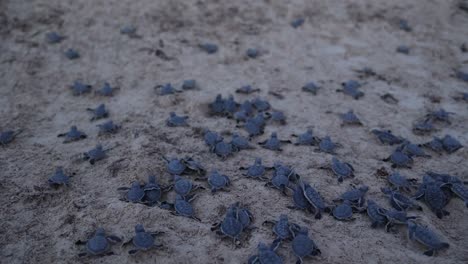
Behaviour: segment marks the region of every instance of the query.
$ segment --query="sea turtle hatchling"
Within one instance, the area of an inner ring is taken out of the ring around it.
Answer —
[[[303,18],[296,18],[298,19],[294,19],[290,24],[293,28],[297,28],[301,26],[305,21],[305,19]]]
[[[64,54],[68,59],[72,60],[80,58],[80,55],[78,51],[74,49],[70,48],[68,49],[64,52]]]
[[[286,123],[286,118],[285,114],[281,111],[273,111],[270,115],[269,113],[269,118],[274,122],[276,122],[282,125],[285,125]]]
[[[252,118],[248,118],[245,124],[244,123],[244,128],[247,132],[248,133],[250,138],[260,135],[264,133],[264,125],[257,122]]]
[[[92,86],[88,84],[85,84],[80,81],[76,80],[70,87],[74,96],[78,96],[83,94],[90,93],[92,88]]]
[[[313,95],[316,95],[317,93],[321,88],[318,86],[313,82],[309,82],[302,86],[302,91],[310,93]]]
[[[250,48],[246,50],[246,55],[248,58],[252,58],[253,59],[258,57],[260,53],[258,49],[254,48]]]
[[[4,131],[1,131],[0,134],[0,146],[5,146],[13,141],[17,135],[18,135],[23,131],[16,131],[16,132],[12,130],[8,130]]]
[[[237,110],[239,105],[234,99],[233,95],[229,95],[227,99],[224,100],[224,114],[229,117],[233,117],[232,116],[236,111]]]
[[[236,202],[230,206],[226,213],[226,216],[230,216],[234,217],[240,221],[242,225],[244,230],[252,229],[256,228],[251,226],[251,225],[253,221],[253,216],[251,212],[246,207],[242,206],[240,202]]]
[[[69,131],[65,133],[58,134],[57,137],[63,137],[65,138],[63,142],[64,143],[68,143],[76,141],[87,138],[87,135],[83,132],[78,130],[76,126],[71,126]]]
[[[290,222],[287,215],[282,213],[277,221],[270,221],[268,220],[263,223],[263,225],[268,224],[273,224],[273,232],[277,237],[277,239],[284,240],[289,240],[293,238],[296,231],[300,229],[300,227],[296,224]]]
[[[347,112],[339,115],[342,120],[342,126],[345,125],[362,125],[362,123],[358,117],[354,114],[353,110],[350,110]]]
[[[126,191],[125,195],[121,198],[122,201],[134,203],[142,203],[145,196],[145,190],[143,189],[138,181],[136,181],[132,183],[130,188],[128,187],[121,187],[117,189],[120,191]]]
[[[400,168],[402,167],[407,168],[411,168],[413,161],[412,157],[402,152],[397,149],[387,158],[383,159],[383,161],[391,162],[393,168]]]
[[[52,31],[54,32],[49,32],[45,34],[45,38],[48,43],[50,44],[54,44],[59,43],[67,37],[60,35],[59,33]]]
[[[109,112],[107,110],[105,106],[105,104],[101,104],[96,108],[88,108],[85,110],[92,112],[93,117],[92,115],[91,121],[101,119],[106,118],[109,116]]]
[[[208,183],[210,186],[212,194],[213,193],[217,192],[219,190],[225,190],[230,184],[230,180],[228,176],[220,174],[217,170],[213,170],[208,177]]]
[[[113,244],[120,243],[122,240],[118,237],[114,235],[106,235],[104,228],[97,228],[96,232],[95,232],[94,236],[85,242],[81,241],[77,241],[76,244],[80,245],[81,244],[86,244],[86,252],[80,253],[78,257],[93,256],[98,256],[111,255],[115,254],[111,250],[111,245]]]
[[[258,158],[255,158],[254,164],[248,167],[240,167],[240,170],[246,170],[245,174],[244,172],[243,174],[244,176],[253,178],[258,179],[265,180],[268,178],[263,177],[266,171],[266,167],[262,165],[262,159],[257,157]]]
[[[269,110],[271,106],[270,107],[270,103],[266,100],[264,100],[258,97],[256,97],[252,102],[252,103],[255,108],[256,109],[261,112]]]
[[[184,164],[185,162],[186,168],[188,173],[195,173],[200,175],[204,175],[206,171],[204,167],[201,164],[201,163],[194,159],[190,157],[185,157],[183,160]]]
[[[158,90],[159,90],[158,93],[160,96],[169,95],[177,93],[179,93],[182,91],[177,90],[173,87],[171,83],[167,83],[163,85],[158,85],[154,88]]]
[[[416,179],[409,179],[406,177],[397,172],[394,172],[389,175],[388,175],[387,179],[390,184],[398,190],[403,190],[409,192],[410,192],[412,188],[416,186]]]
[[[191,218],[200,222],[202,220],[195,216],[195,211],[191,203],[196,197],[195,195],[188,196],[186,197],[181,197],[183,196],[177,194],[175,200],[174,204],[170,204],[166,202],[163,202],[161,206],[163,208],[173,209],[172,211],[171,209],[171,214],[184,217]]]
[[[119,129],[120,131],[121,126],[116,124],[111,120],[110,120],[96,126],[99,128],[99,135],[108,134],[114,134],[118,132]]]
[[[257,247],[257,251],[258,251],[257,255],[251,256],[248,260],[247,264],[282,264],[283,262],[282,258],[275,252],[277,248],[278,248],[280,244],[280,240],[276,240],[269,246],[267,246],[267,245],[263,243],[259,243]]]
[[[322,215],[322,211],[323,212],[328,210],[328,208],[325,204],[323,199],[319,192],[313,188],[310,184],[306,183],[305,183],[301,180],[299,180],[299,185],[302,189],[305,197],[312,207],[315,215],[315,219],[321,219]]]
[[[296,134],[291,135],[297,138],[295,143],[293,144],[298,145],[315,145],[317,144],[319,140],[314,136],[312,129],[307,129],[307,131],[301,134],[296,135]]]
[[[170,117],[166,119],[166,125],[170,127],[184,127],[189,126],[187,122],[187,121],[189,117],[187,116],[179,116],[174,112],[170,112],[169,116]]]
[[[386,209],[383,208],[374,201],[368,198],[367,203],[367,208],[366,210],[368,215],[371,220],[371,227],[374,228],[381,226],[385,226],[387,223],[387,217],[382,214],[386,212]]]
[[[166,162],[167,164],[166,168],[169,173],[173,175],[181,175],[185,171],[187,167],[183,159],[173,158],[168,158],[163,156],[163,158]]]
[[[423,178],[423,182],[420,186],[419,190],[417,192],[413,197],[417,199],[424,198],[425,202],[436,215],[440,220],[445,216],[449,215],[448,211],[444,210],[444,208],[448,202],[450,197],[447,196],[442,189],[443,183],[438,181],[433,180],[430,176],[425,175]]]
[[[198,88],[198,84],[197,84],[196,80],[192,79],[187,79],[189,80],[184,80],[181,87],[183,91],[184,90],[194,90]]]
[[[328,165],[320,167],[322,169],[329,169],[333,171],[333,172],[337,177],[337,179],[339,183],[343,182],[344,178],[350,178],[354,177],[354,169],[351,164],[338,160],[335,156],[332,159],[331,165]]]
[[[102,88],[96,91],[95,90],[95,94],[102,96],[113,96],[115,92],[116,91],[120,89],[117,87],[113,87],[107,82],[105,82]]]
[[[63,168],[61,167],[57,167],[54,174],[48,179],[48,182],[50,186],[55,187],[62,185],[68,186],[70,177],[65,174]]]
[[[362,85],[362,84],[355,80],[350,80],[346,82],[343,82],[342,85],[342,89],[338,89],[335,91],[339,92],[343,92],[346,95],[350,96],[356,100],[357,100],[365,95],[364,94],[361,90],[360,92],[359,89]]]
[[[150,206],[152,206],[159,203],[161,199],[162,196],[163,188],[157,183],[156,178],[154,175],[149,175],[148,178],[148,182],[144,185],[143,189],[144,193],[144,199],[143,197],[144,202]]]
[[[232,138],[230,144],[232,145],[233,151],[238,151],[248,149],[253,149],[255,148],[251,145],[250,144],[248,139],[236,133],[233,133]]]
[[[103,149],[102,145],[101,144],[97,144],[95,148],[90,150],[90,151],[84,153],[83,156],[84,160],[88,160],[90,163],[90,164],[94,165],[96,161],[102,160],[103,159],[107,157],[106,152],[111,149]]]
[[[211,228],[212,231],[216,232],[217,235],[221,237],[228,237],[232,239],[234,244],[235,245],[239,246],[241,244],[240,239],[240,237],[244,229],[243,225],[240,220],[236,217],[232,215],[228,214],[224,218],[222,222],[213,224]]]
[[[459,182],[452,182],[447,184],[449,186],[451,191],[464,201],[466,207],[468,208],[468,188],[465,187],[463,183]]]
[[[340,221],[351,221],[356,219],[353,216],[353,206],[350,201],[345,200],[344,202],[336,206],[334,206],[331,212],[332,216],[336,219]]]
[[[286,190],[289,189],[290,181],[287,175],[286,174],[278,173],[274,173],[274,174],[270,181],[265,184],[265,186],[275,188],[279,190],[281,190],[284,195],[287,195]]]
[[[335,154],[335,149],[340,146],[340,144],[333,142],[329,136],[325,136],[325,137],[319,140],[318,148],[314,150],[317,152],[323,152],[331,154]]]
[[[276,132],[272,132],[270,138],[264,141],[257,143],[264,148],[271,150],[278,151],[282,151],[281,145],[283,144],[281,143],[290,143],[290,141],[288,140],[279,140]]]
[[[401,45],[396,48],[396,52],[401,53],[407,55],[410,53],[410,48],[408,46],[404,45]]]
[[[449,248],[449,244],[441,241],[434,231],[431,230],[427,227],[418,224],[413,221],[407,221],[408,232],[408,236],[410,240],[416,241],[429,248],[428,250],[423,253],[428,256],[433,256],[437,250],[441,250],[444,249]]]
[[[408,216],[406,212],[404,211],[400,211],[392,209],[389,210],[381,211],[380,212],[381,214],[387,218],[387,223],[385,227],[386,232],[390,232],[394,226],[394,225],[398,224],[399,225],[407,225],[408,221],[409,220],[419,218],[415,216]]]
[[[423,120],[425,121],[420,121],[415,123],[413,126],[412,130],[414,134],[420,135],[427,134],[435,130],[436,130],[431,120]]]
[[[194,185],[191,180],[182,177],[178,175],[174,175],[174,183],[173,187],[175,192],[183,197],[185,197],[191,194],[193,190],[199,189],[203,189],[205,188],[199,185]]]
[[[404,139],[400,137],[396,136],[389,130],[383,130],[373,129],[371,132],[375,135],[382,144],[391,145],[400,144],[402,143]]]
[[[150,232],[145,230],[142,224],[137,224],[135,227],[135,234],[133,238],[123,244],[133,243],[134,249],[129,250],[128,252],[131,256],[141,251],[146,251],[155,248],[162,247],[162,244],[160,244],[156,243],[155,239],[158,235],[164,233],[162,232]]]
[[[296,233],[291,243],[293,251],[297,258],[297,260],[296,264],[302,264],[305,257],[311,256],[315,256],[321,254],[320,250],[315,243],[308,235],[308,229],[304,227],[301,227]]]
[[[434,138],[430,141],[423,144],[421,145],[428,148],[437,153],[442,153],[444,149],[444,145],[442,139],[438,137],[432,137]]]
[[[209,43],[205,43],[199,44],[199,48],[203,50],[204,51],[209,54],[213,54],[217,52],[218,50],[218,46],[216,44],[207,42]]]
[[[444,122],[450,124],[450,115],[454,115],[456,113],[450,112],[448,112],[441,108],[442,109],[436,110],[438,111],[433,111],[427,114],[425,117],[427,121],[437,121]]]
[[[449,135],[445,135],[444,139],[443,137],[442,140],[443,148],[446,152],[450,154],[455,152],[459,149],[463,147],[463,145],[456,139]]]
[[[204,134],[204,140],[207,146],[208,145],[210,149],[210,151],[213,151],[217,143],[222,141],[223,139],[223,137],[216,132],[212,131],[208,129],[205,129]]]
[[[220,140],[222,141],[217,142],[213,150],[213,151],[217,156],[222,158],[223,160],[227,158],[229,156],[233,154],[233,147],[231,143],[225,142],[224,140]]]
[[[303,190],[299,184],[297,184],[293,191],[293,196],[292,196],[294,204],[293,206],[288,206],[288,208],[292,209],[305,210],[310,212],[311,210],[312,212],[311,206],[309,202],[305,196]]]
[[[422,211],[422,207],[417,204],[414,200],[402,194],[396,190],[392,190],[389,188],[381,188],[381,190],[384,194],[388,196],[390,200],[390,203],[396,210],[403,211],[410,209],[416,209]]]
[[[425,153],[423,149],[418,145],[412,143],[406,140],[405,140],[402,145],[400,145],[397,149],[397,150],[402,152],[410,157],[425,157],[430,158],[431,156]]]
[[[352,189],[347,191],[340,195],[340,198],[333,200],[336,201],[349,201],[354,205],[361,207],[365,204],[365,196],[369,189],[369,187],[365,185],[362,185],[357,188],[353,186],[353,188]]]

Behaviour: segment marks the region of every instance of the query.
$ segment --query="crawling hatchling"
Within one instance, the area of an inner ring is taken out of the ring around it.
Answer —
[[[110,120],[96,126],[99,128],[99,135],[108,134],[114,134],[118,132],[119,129],[120,131],[121,126],[116,124],[111,120]]]
[[[0,134],[0,146],[5,146],[13,141],[17,135],[18,135],[22,132],[21,130],[19,131],[7,130],[5,131],[1,131]]]
[[[57,167],[54,174],[48,179],[48,182],[50,186],[55,187],[62,185],[68,186],[70,177],[65,174],[63,168],[61,167]]]
[[[189,117],[187,116],[179,116],[174,112],[170,112],[170,115],[168,119],[166,119],[166,125],[170,127],[184,127],[189,126],[187,122],[187,121]]]
[[[387,216],[386,218],[385,213],[387,210],[382,207],[375,202],[374,200],[368,199],[367,202],[367,208],[366,210],[369,217],[371,221],[371,226],[372,228],[376,228],[381,226],[385,226],[387,223]]]
[[[85,244],[86,248],[86,252],[80,253],[78,257],[93,256],[100,256],[111,255],[115,254],[111,250],[111,246],[122,241],[120,238],[114,235],[106,235],[104,228],[97,228],[96,233],[95,231],[95,235],[85,242],[80,240],[75,243],[78,245]]]
[[[263,223],[263,225],[269,224],[269,225],[273,224],[273,232],[277,237],[277,239],[284,240],[292,240],[294,237],[295,232],[297,232],[300,228],[297,224],[290,222],[287,215],[285,214],[281,214],[278,219],[279,220],[275,221],[268,220]]]
[[[257,249],[258,252],[257,255],[251,256],[248,260],[247,264],[282,264],[283,262],[282,258],[275,252],[277,248],[278,248],[280,244],[280,240],[277,239],[269,246],[263,243],[259,243]]]
[[[102,88],[96,91],[95,90],[95,94],[102,96],[113,96],[115,92],[119,90],[119,88],[117,87],[113,87],[107,82],[105,82]]]
[[[318,148],[314,150],[317,152],[323,152],[331,154],[335,154],[335,150],[336,148],[342,146],[338,143],[333,142],[329,136],[325,136],[325,137],[319,140]]]
[[[77,130],[79,129],[75,126],[71,126],[69,131],[65,133],[58,134],[57,137],[64,137],[64,139],[63,143],[68,143],[76,141],[87,138],[87,136],[84,132]]]
[[[405,211],[409,209],[416,209],[422,211],[422,206],[418,205],[416,201],[411,198],[404,195],[398,191],[396,190],[392,190],[389,188],[381,188],[381,190],[384,194],[388,196],[391,205],[397,210],[401,211]]]
[[[345,192],[340,196],[340,198],[333,200],[336,201],[350,201],[351,203],[360,207],[364,205],[365,203],[365,196],[369,189],[369,187],[365,185],[362,185],[357,188],[353,186],[353,188],[352,189]]]
[[[406,212],[404,211],[400,211],[392,209],[389,210],[384,210],[380,211],[381,214],[387,218],[387,223],[385,227],[386,232],[390,232],[395,225],[407,225],[408,221],[413,220],[419,217],[414,216],[408,216]]]
[[[296,142],[293,144],[298,145],[317,145],[319,141],[319,139],[315,137],[312,131],[312,129],[308,129],[307,131],[301,134],[294,134],[291,136],[296,137]]]
[[[313,240],[309,237],[308,233],[308,229],[304,227],[302,227],[297,231],[296,232],[294,238],[292,242],[292,247],[293,251],[297,258],[296,264],[301,264],[303,263],[303,259],[309,256],[314,256],[322,254],[320,250]]]
[[[324,201],[322,197],[318,191],[313,188],[310,184],[306,183],[301,180],[299,180],[299,185],[302,189],[305,197],[312,207],[312,210],[315,215],[315,219],[321,219],[323,211],[329,211],[328,207],[326,206]]]
[[[362,125],[362,123],[358,117],[354,114],[353,110],[350,110],[347,112],[339,115],[342,120],[342,126],[347,125]]]
[[[449,248],[449,244],[445,242],[442,242],[436,233],[427,227],[418,224],[413,221],[408,221],[407,225],[408,229],[408,236],[410,240],[416,241],[430,249],[423,253],[428,256],[434,256],[436,251],[444,249]]]
[[[109,116],[109,112],[107,110],[105,106],[105,104],[101,104],[96,108],[87,108],[86,110],[91,112],[92,114],[92,116],[91,121],[101,119],[106,118]]]
[[[163,232],[146,231],[142,224],[137,224],[135,227],[135,233],[134,237],[130,239],[130,240],[124,243],[124,245],[131,243],[132,243],[134,248],[128,251],[129,255],[134,255],[139,252],[142,251],[147,251],[151,249],[156,248],[162,247],[162,244],[160,244],[155,241],[157,236],[163,233]]]
[[[343,92],[346,95],[350,96],[356,100],[364,96],[364,93],[358,89],[363,85],[357,81],[353,80],[349,80],[349,81],[342,83],[342,89],[338,89],[335,91],[339,92]]]
[[[441,189],[444,183],[437,181],[433,179],[430,176],[426,175],[423,178],[423,182],[420,186],[418,191],[413,197],[417,199],[424,198],[425,202],[436,215],[437,217],[441,219],[445,216],[451,214],[443,208],[448,204],[450,197]]]
[[[111,149],[104,149],[101,144],[97,144],[95,148],[90,150],[91,151],[86,152],[83,154],[84,158],[84,160],[88,160],[90,163],[90,164],[94,165],[96,161],[102,160],[103,159],[107,157],[106,152]]]
[[[130,188],[128,187],[121,187],[117,189],[120,191],[124,191],[125,195],[121,198],[122,201],[134,203],[143,203],[143,200],[145,196],[145,191],[142,187],[138,181],[136,181],[132,183]]]
[[[230,180],[228,176],[220,174],[217,170],[213,170],[209,176],[208,177],[208,182],[210,186],[212,194],[218,191],[219,190],[226,190],[226,189],[230,184]]]
[[[417,187],[417,180],[415,179],[409,179],[406,177],[397,172],[392,172],[387,178],[388,182],[397,190],[402,190],[407,192],[411,192],[413,188]]]
[[[282,151],[281,145],[283,144],[281,143],[290,143],[290,141],[288,140],[279,140],[276,132],[273,132],[270,138],[264,141],[258,143],[264,148],[276,151]]]
[[[345,178],[350,178],[354,177],[354,169],[351,164],[338,160],[335,156],[332,159],[331,165],[328,165],[320,167],[322,169],[328,169],[333,171],[333,172],[337,177],[337,179],[339,183],[343,182],[344,177]]]
[[[243,174],[244,176],[257,179],[266,180],[268,179],[264,176],[264,175],[266,171],[266,167],[263,165],[262,164],[262,159],[257,157],[258,158],[255,158],[254,164],[248,167],[240,167],[240,170],[244,170],[245,171]]]

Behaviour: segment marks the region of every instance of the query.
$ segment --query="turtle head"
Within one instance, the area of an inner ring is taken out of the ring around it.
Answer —
[[[262,159],[258,157],[255,159],[255,164],[261,164],[262,163]]]
[[[76,131],[77,129],[77,127],[75,126],[71,126],[70,130],[72,131]]]
[[[96,229],[95,236],[105,236],[105,232],[104,228],[100,227]]]
[[[136,181],[132,183],[131,187],[132,189],[136,188],[140,188],[140,183],[137,181]]]
[[[175,112],[170,112],[170,117],[175,117],[176,116]]]
[[[279,218],[280,218],[280,221],[284,220],[282,221],[287,221],[288,219],[287,215],[285,214],[281,214]]]
[[[145,232],[145,230],[142,224],[137,224],[135,227],[135,231],[136,233],[140,233]]]
[[[150,183],[155,184],[156,182],[156,177],[153,175],[149,175],[148,178],[148,183]]]

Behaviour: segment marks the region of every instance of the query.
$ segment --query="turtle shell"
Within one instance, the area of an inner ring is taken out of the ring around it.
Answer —
[[[169,173],[177,175],[183,174],[182,173],[185,171],[186,167],[185,165],[181,160],[177,159],[172,159],[168,162],[167,167],[167,169]]]
[[[193,216],[194,212],[192,205],[188,202],[182,199],[178,199],[175,203],[175,208],[176,212],[180,215],[189,217]]]
[[[239,220],[234,217],[228,216],[227,215],[221,224],[220,229],[222,233],[229,237],[234,238],[238,238],[241,233],[243,230],[243,225]]]
[[[351,206],[348,204],[344,203],[335,207],[332,212],[334,217],[340,220],[346,220],[351,218],[353,214],[353,210]]]

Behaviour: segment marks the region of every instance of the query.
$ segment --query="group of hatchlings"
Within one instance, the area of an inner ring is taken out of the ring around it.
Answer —
[[[461,179],[450,175],[427,172],[419,186],[414,179],[408,179],[397,172],[389,173],[382,169],[377,172],[386,176],[393,188],[381,188],[382,192],[388,197],[392,209],[385,209],[373,200],[364,198],[369,189],[365,186],[354,187],[333,201],[333,205],[327,204],[318,191],[300,177],[293,168],[278,162],[269,167],[262,164],[261,158],[256,158],[251,166],[239,167],[245,177],[261,181],[266,181],[265,185],[279,190],[285,195],[291,194],[293,204],[287,208],[311,212],[317,219],[321,219],[323,213],[328,213],[341,222],[354,220],[353,214],[366,212],[373,228],[384,227],[387,232],[395,231],[395,225],[405,225],[410,239],[419,242],[428,248],[424,255],[432,256],[438,250],[448,248],[449,244],[442,241],[435,232],[417,222],[417,216],[407,215],[407,211],[412,209],[423,210],[414,199],[422,199],[439,219],[449,214],[444,208],[453,194],[462,198],[468,208],[468,190]],[[196,180],[206,180],[212,193],[228,189],[231,183],[229,177],[213,169],[208,175],[202,165],[191,157],[179,159],[163,157],[167,164],[167,170],[174,179],[168,187],[159,184],[155,176],[150,176],[145,184],[135,181],[129,186],[117,189],[122,193],[121,201],[160,207],[169,210],[174,214],[201,221],[196,215],[191,203],[197,196],[195,192],[206,188],[183,176],[185,174],[197,174]],[[247,132],[248,138],[234,132],[230,141],[225,141],[223,137],[214,131],[204,130],[203,138],[210,151],[224,159],[240,151],[256,148],[250,143],[252,138],[263,134],[267,122],[286,125],[286,118],[283,112],[272,109],[269,102],[258,97],[238,104],[232,95],[225,99],[219,94],[209,105],[210,114],[232,119]],[[321,254],[321,250],[309,235],[308,228],[289,221],[287,214],[281,214],[277,220],[266,221],[261,225],[271,225],[276,238],[270,245],[259,243],[257,252],[247,260],[249,264],[284,263],[276,251],[280,244],[289,241],[298,263],[302,263],[304,258]],[[446,152],[451,154],[463,146],[450,135],[421,144],[414,144],[385,130],[371,130],[381,143],[400,146],[384,161],[389,161],[394,168],[403,167],[410,168],[414,157],[431,157],[421,148],[425,147],[437,153]],[[125,246],[132,244],[129,255],[163,246],[157,240],[157,236],[163,232],[148,231],[140,224],[136,224],[134,236],[126,241],[116,235],[108,235],[103,228],[98,228],[92,237],[76,243],[85,245],[85,251],[80,256],[96,256],[113,254],[111,244],[121,243]],[[295,138],[294,145],[317,146],[315,151],[333,154],[330,164],[320,167],[332,171],[340,184],[344,179],[354,177],[354,169],[350,163],[337,159],[335,149],[341,146],[328,136],[316,137],[310,128],[303,133],[291,135]],[[238,201],[229,207],[223,219],[212,226],[211,230],[222,237],[229,237],[235,246],[240,246],[242,233],[258,228],[253,225],[253,213]],[[416,135],[434,131],[436,122],[449,123],[450,112],[441,109],[428,114],[414,125],[413,130]],[[353,79],[342,84],[342,89],[336,90],[357,100],[365,95],[359,88],[363,85]],[[279,139],[277,133],[273,132],[269,139],[257,143],[262,147],[274,151],[281,151],[284,143],[293,143],[292,139]],[[84,154],[83,158],[93,164],[106,157],[107,150],[102,145],[98,145]],[[52,186],[68,185],[70,177],[59,166],[47,182]],[[58,135],[67,143],[88,138],[85,133],[72,126],[69,131]],[[188,116],[179,116],[172,111],[165,124],[170,127],[188,127]],[[102,103],[96,108],[88,108],[92,121],[109,117],[109,112]],[[345,125],[364,125],[351,109],[339,115]],[[71,87],[73,95],[77,96],[91,92],[92,86],[76,80]],[[108,121],[98,125],[99,134],[112,134],[118,132],[121,126]],[[5,131],[0,134],[0,145],[10,144],[21,131]],[[106,82],[102,89],[95,91],[99,96],[111,96],[119,89]],[[161,96],[180,92],[169,83],[155,87]],[[312,81],[301,88],[304,92],[316,95],[321,88]],[[260,91],[248,85],[237,89],[236,93],[246,95]],[[48,43],[58,43],[65,38],[53,32],[46,35]],[[196,90],[198,86],[195,80],[185,80],[181,90]],[[172,204],[163,200],[164,194],[171,190],[177,194]],[[210,54],[217,52],[217,45],[205,44],[200,47]],[[137,38],[135,28],[124,28],[121,33]],[[65,53],[71,60],[80,57],[76,51],[70,49]],[[247,53],[248,57],[255,58],[259,52],[251,48]],[[397,101],[389,93],[381,99]],[[366,67],[365,73],[371,76],[376,74]],[[270,170],[274,171],[271,178],[265,175]],[[415,194],[411,194],[414,187],[419,187]],[[271,93],[280,98],[281,94]]]

